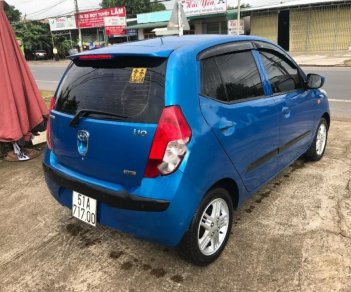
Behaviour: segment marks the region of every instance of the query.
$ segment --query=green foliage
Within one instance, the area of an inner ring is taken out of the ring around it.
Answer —
[[[101,4],[103,8],[113,7],[124,6],[126,7],[127,18],[131,18],[136,17],[136,14],[150,11],[150,1],[148,0],[136,0],[132,1],[124,0],[103,0]]]
[[[16,22],[20,20],[20,18],[21,14],[19,10],[18,10],[14,8],[16,7],[8,5],[5,1],[4,6],[4,10],[7,17],[10,22]]]
[[[166,8],[164,4],[155,2],[153,3],[151,3],[151,12],[159,11],[163,11],[167,9]]]
[[[127,18],[132,18],[136,17],[136,14],[142,13],[146,13],[148,12],[165,10],[166,9],[164,5],[160,3],[150,3],[150,0],[135,0],[131,1],[125,0],[102,0],[101,6],[104,8],[123,6],[127,7],[126,8]]]
[[[36,50],[46,50],[49,56],[52,55],[52,41],[49,24],[38,21],[24,21],[20,22],[16,22],[12,23],[12,27],[17,37],[21,38],[23,44],[25,49],[25,54],[27,59],[32,59],[33,55],[32,53]],[[59,52],[60,57],[64,57],[68,54],[68,50],[77,45],[76,43],[68,40],[66,36],[53,36],[54,43]]]
[[[76,46],[77,45],[73,40],[71,45],[71,41],[64,36],[54,36],[54,43],[56,48],[57,48],[59,56],[62,58],[63,58],[68,55],[68,50],[72,48],[72,46]]]
[[[249,4],[242,3],[240,6],[240,8],[249,8],[252,6]],[[233,7],[229,6],[228,5],[228,10],[238,9],[237,8],[238,6],[237,5]]]
[[[28,21],[24,22],[17,22],[12,24],[13,29],[14,29],[16,36],[21,38],[25,48],[26,56],[29,57],[31,52],[41,49],[45,50],[49,53],[51,49],[51,38],[49,25],[38,21]]]
[[[6,15],[10,22],[15,33],[17,37],[21,38],[22,42],[24,46],[25,52],[27,58],[32,58],[32,52],[36,50],[45,50],[49,53],[51,46],[51,42],[50,29],[48,24],[42,23],[38,21],[26,21],[20,22],[21,14],[14,6],[7,5],[6,1],[4,6]]]

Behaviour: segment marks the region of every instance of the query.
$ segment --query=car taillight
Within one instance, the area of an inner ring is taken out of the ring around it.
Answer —
[[[47,122],[47,130],[46,128],[47,134],[47,145],[50,150],[52,149],[51,138],[51,129],[50,116],[51,112],[54,107],[56,102],[56,98],[54,96],[51,100],[49,114]]]
[[[144,176],[149,178],[153,178],[159,175],[167,175],[172,173],[177,169],[184,157],[187,151],[187,145],[191,138],[192,132],[181,110],[177,105],[164,108],[158,125],[156,131],[151,148]]]

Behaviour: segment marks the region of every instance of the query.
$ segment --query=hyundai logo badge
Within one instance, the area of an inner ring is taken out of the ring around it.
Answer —
[[[88,151],[89,137],[90,135],[88,131],[84,130],[78,130],[77,135],[77,145],[78,153],[82,156],[82,160],[84,156],[85,157]]]

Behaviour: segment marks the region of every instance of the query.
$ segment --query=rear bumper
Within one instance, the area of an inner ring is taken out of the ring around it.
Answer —
[[[202,198],[202,193],[195,184],[191,181],[179,170],[172,175],[149,179],[143,179],[139,185],[129,189],[116,184],[112,186],[108,184],[75,172],[65,167],[55,160],[55,156],[50,150],[46,149],[43,162],[45,178],[48,188],[53,197],[62,205],[72,209],[72,190],[77,191],[97,199],[97,223],[111,227],[134,235],[135,237],[152,241],[169,246],[176,246],[181,240],[184,234],[188,229],[195,212]]]
[[[112,207],[116,208],[140,211],[156,212],[160,212],[165,210],[169,207],[169,202],[164,200],[160,200],[144,198],[130,194],[126,190],[118,191],[113,191],[96,186],[91,185],[87,183],[79,181],[64,174],[58,172],[43,163],[43,168],[46,176],[48,177],[57,184],[65,188],[73,190],[83,194],[87,194],[91,197],[95,199],[105,203]]]

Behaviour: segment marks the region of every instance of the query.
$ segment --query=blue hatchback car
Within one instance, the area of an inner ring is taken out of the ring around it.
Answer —
[[[188,259],[198,265],[205,265],[214,261],[224,249],[231,231],[234,209],[250,195],[303,155],[310,160],[317,161],[324,155],[330,119],[328,101],[325,92],[320,89],[325,79],[317,74],[306,75],[284,50],[264,38],[203,35],[198,36],[170,37],[124,44],[75,55],[65,73],[52,100],[48,131],[48,144],[43,162],[46,182],[51,193],[60,204],[72,209],[73,216],[93,226],[99,223],[130,233],[138,237],[171,246],[179,246]]]

